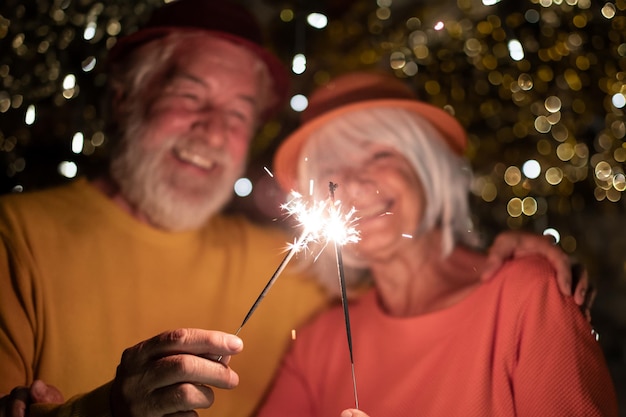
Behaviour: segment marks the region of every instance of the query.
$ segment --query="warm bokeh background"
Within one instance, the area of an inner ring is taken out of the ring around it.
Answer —
[[[289,64],[297,53],[306,58],[306,71],[293,75],[293,94],[305,94],[335,74],[362,68],[375,68],[392,72],[413,86],[423,99],[453,111],[472,135],[468,156],[476,172],[472,198],[475,204],[476,222],[488,240],[498,231],[510,229],[558,233],[560,247],[585,264],[599,291],[592,317],[620,394],[622,415],[626,416],[626,180],[624,173],[626,152],[626,0],[412,0],[283,0],[253,0],[246,2],[265,25],[270,45]],[[132,32],[162,0],[2,0],[0,10],[0,193],[27,191],[62,183],[77,175],[89,175],[99,169],[108,150],[100,106],[106,77],[103,71],[105,54],[117,37]],[[281,197],[263,167],[271,167],[271,156],[278,143],[297,123],[297,111],[289,109],[262,130],[253,147],[249,176],[255,188],[250,196],[236,198],[230,209],[244,211],[259,221],[271,221],[280,215],[277,204]],[[311,12],[323,13],[329,22],[318,29],[306,21]]]

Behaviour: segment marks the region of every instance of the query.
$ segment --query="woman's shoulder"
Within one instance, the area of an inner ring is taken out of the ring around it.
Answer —
[[[501,275],[509,278],[512,282],[519,281],[531,284],[545,282],[545,278],[550,277],[554,277],[555,271],[548,259],[540,254],[532,254],[512,259],[504,263],[501,269],[495,276]],[[552,280],[556,285],[556,279]]]
[[[500,269],[495,275],[486,285],[490,285],[503,296],[517,301],[515,303],[524,303],[524,300],[536,299],[539,294],[544,301],[552,298],[560,296],[555,270],[547,259],[539,253],[515,258],[504,263]]]
[[[520,256],[505,261],[500,269],[495,275],[493,279],[497,281],[506,278],[506,282],[511,285],[520,285],[527,286],[545,282],[547,277],[554,277],[555,271],[547,258],[539,254],[528,254],[530,255]],[[463,247],[457,247],[448,258],[448,263],[450,270],[469,280],[480,280],[480,275],[485,265],[487,257],[484,253]]]

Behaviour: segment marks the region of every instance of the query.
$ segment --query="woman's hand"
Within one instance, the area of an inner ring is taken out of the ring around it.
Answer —
[[[341,413],[340,417],[369,417],[367,414],[360,410],[356,409],[346,409]]]

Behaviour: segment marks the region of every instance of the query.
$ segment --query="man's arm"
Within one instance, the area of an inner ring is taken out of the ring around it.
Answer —
[[[243,348],[242,340],[233,335],[221,332],[197,329],[178,329],[162,333],[127,349],[123,354],[114,380],[110,385],[110,397],[111,411],[102,414],[118,417],[133,417],[160,416],[202,408],[210,408],[214,399],[213,388],[231,389],[238,385],[239,377],[228,365],[231,356],[240,352]],[[66,406],[75,411],[89,408],[89,396],[85,394],[84,399],[72,398],[73,405],[63,404],[63,396],[56,388],[41,381],[36,381],[29,387],[17,387],[0,399],[0,417],[27,417],[33,404],[59,404],[59,408],[40,408],[38,415],[48,415],[47,410],[56,416],[56,411]],[[222,358],[220,362],[216,362],[218,357]]]

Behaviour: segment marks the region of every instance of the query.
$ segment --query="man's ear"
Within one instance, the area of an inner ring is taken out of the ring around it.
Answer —
[[[109,92],[110,96],[110,105],[109,109],[114,120],[119,120],[119,118],[125,111],[126,104],[128,96],[126,89],[124,89],[120,83],[111,83]]]
[[[122,106],[127,97],[126,92],[119,83],[112,83],[111,88],[111,101],[114,107]]]

